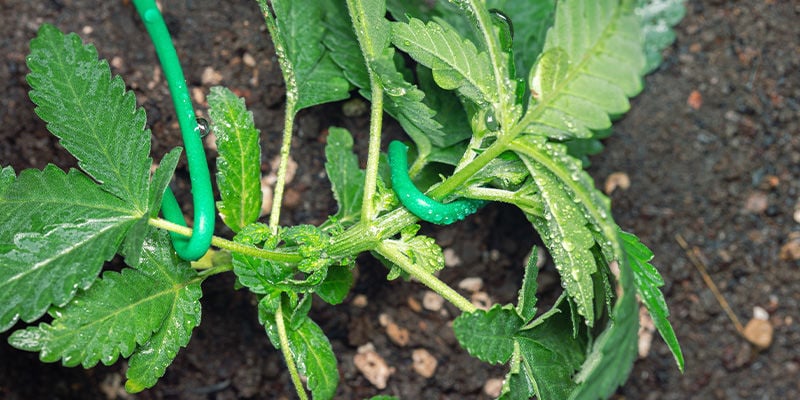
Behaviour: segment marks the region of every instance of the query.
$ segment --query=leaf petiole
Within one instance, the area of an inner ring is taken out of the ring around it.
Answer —
[[[384,257],[429,288],[440,295],[458,308],[463,312],[470,313],[474,312],[478,309],[471,302],[462,296],[448,285],[440,280],[432,274],[426,271],[420,266],[415,263],[409,262],[407,257],[402,254],[398,249],[381,243],[375,250]]]
[[[290,263],[299,263],[303,258],[299,254],[295,253],[273,251],[262,249],[256,247],[235,242],[217,236],[213,236],[211,242],[213,246],[233,252],[244,254],[250,256],[281,262]],[[151,226],[188,237],[192,235],[192,229],[163,219],[151,218],[148,222]]]

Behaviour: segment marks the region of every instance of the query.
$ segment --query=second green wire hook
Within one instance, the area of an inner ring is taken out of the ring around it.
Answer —
[[[215,221],[215,206],[209,170],[195,114],[179,61],[168,30],[154,0],[134,0],[133,2],[153,42],[167,81],[176,111],[186,151],[194,206],[194,225],[192,236],[189,238],[170,232],[177,255],[186,260],[197,260],[208,251],[213,236]],[[165,218],[171,222],[186,226],[183,213],[172,191],[167,187],[162,202],[162,211]]]

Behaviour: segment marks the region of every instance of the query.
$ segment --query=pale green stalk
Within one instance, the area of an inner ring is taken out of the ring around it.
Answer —
[[[279,303],[275,316],[281,351],[286,362],[290,375],[291,379],[299,398],[302,400],[308,400],[308,396],[305,390],[292,353],[290,349],[290,345],[288,336],[283,315],[283,305]]]
[[[440,295],[458,308],[463,312],[470,313],[475,312],[477,309],[471,302],[462,296],[448,285],[440,280],[438,278],[415,263],[409,262],[408,258],[403,255],[402,252],[395,248],[382,243],[375,249],[378,253],[429,288]]]

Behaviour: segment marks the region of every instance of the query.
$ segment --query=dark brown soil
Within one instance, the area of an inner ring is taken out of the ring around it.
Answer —
[[[605,153],[594,158],[591,171],[600,186],[612,172],[627,172],[632,187],[612,193],[614,211],[621,227],[637,234],[652,249],[666,282],[665,291],[673,316],[672,320],[686,356],[687,371],[681,376],[661,339],[656,339],[648,356],[636,363],[629,383],[618,391],[618,399],[800,399],[800,312],[800,273],[798,262],[779,255],[793,233],[800,230],[800,218],[794,218],[800,192],[800,4],[786,0],[696,1],[689,1],[687,18],[677,27],[678,39],[661,68],[647,79],[647,88],[607,142]],[[503,369],[479,364],[457,346],[449,325],[456,311],[446,307],[438,312],[417,309],[426,289],[418,284],[384,280],[385,270],[367,256],[359,259],[359,278],[347,303],[336,307],[315,306],[312,314],[332,340],[342,379],[337,399],[359,399],[383,392],[407,399],[483,399],[485,381],[503,376]],[[252,297],[244,291],[234,291],[232,278],[224,275],[204,283],[203,323],[156,387],[134,397],[123,394],[124,363],[86,370],[39,363],[37,356],[0,343],[0,399],[102,399],[106,398],[169,399],[288,399],[294,396],[279,353],[272,349],[256,317]],[[65,168],[76,165],[34,114],[25,83],[27,44],[42,22],[50,22],[95,44],[114,72],[122,76],[147,112],[154,137],[153,154],[156,160],[177,143],[178,132],[168,94],[151,46],[129,1],[50,0],[44,1],[5,0],[0,2],[0,164],[22,169],[53,163]],[[206,93],[213,82],[201,78],[208,67],[219,73],[218,82],[244,95],[255,115],[265,149],[264,172],[277,152],[283,116],[282,79],[256,4],[247,0],[227,1],[163,1],[190,87]],[[485,289],[496,303],[512,301],[521,275],[521,261],[535,240],[530,226],[517,224],[522,215],[509,208],[488,207],[467,221],[433,232],[439,243],[459,256],[460,266],[446,269],[440,277],[454,285],[466,277],[484,277]],[[330,125],[345,126],[355,134],[359,152],[365,148],[366,119],[342,117],[341,105],[330,105],[300,114],[293,155],[299,166],[289,194],[293,199],[284,215],[283,224],[320,223],[335,207],[322,171],[324,132]],[[748,321],[755,305],[767,310],[776,333],[771,347],[759,353],[741,338],[675,240],[677,233],[699,249],[712,276],[741,320]],[[375,389],[355,368],[352,361],[358,345],[371,343],[396,371],[383,391]],[[439,361],[435,376],[427,379],[412,371],[411,354],[424,347]],[[405,347],[391,341],[379,320],[382,313],[411,332]],[[357,293],[366,296],[367,306],[357,306],[352,300]],[[256,67],[246,65],[246,55],[256,59]],[[553,271],[545,268],[543,278],[553,278]]]

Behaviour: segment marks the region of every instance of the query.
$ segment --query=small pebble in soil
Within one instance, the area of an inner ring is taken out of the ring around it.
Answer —
[[[368,299],[366,295],[362,294],[359,294],[354,296],[351,302],[352,305],[359,308],[363,308],[367,306],[368,304]]]
[[[453,248],[447,248],[443,249],[443,253],[446,267],[455,267],[461,265],[462,261],[458,255]]]
[[[219,85],[222,81],[223,78],[221,73],[220,73],[211,67],[206,67],[203,71],[201,77],[201,81],[204,86],[212,86]]]
[[[604,188],[604,192],[609,195],[618,188],[622,190],[626,190],[630,188],[631,183],[630,178],[625,172],[614,172],[607,177],[605,181]]]
[[[479,309],[486,310],[490,309],[493,303],[491,298],[488,293],[484,292],[477,292],[472,295],[470,299],[472,304]]]
[[[256,61],[254,57],[249,53],[244,53],[242,57],[242,60],[245,65],[251,68],[252,68],[256,67]]]
[[[422,310],[422,305],[413,296],[409,296],[407,299],[407,303],[409,308],[413,311],[417,313],[421,312]]]
[[[486,381],[483,387],[483,392],[488,396],[492,398],[498,398],[501,394],[504,380],[501,378],[491,378]]]
[[[438,363],[437,359],[425,349],[419,348],[421,349],[415,349],[412,354],[413,365],[412,366],[415,372],[421,376],[427,378],[431,378],[435,373]]]
[[[649,354],[651,348],[655,330],[654,323],[649,313],[645,307],[640,306],[639,315],[639,319],[640,325],[638,333],[638,354],[640,358],[646,358]]]
[[[410,334],[408,329],[401,327],[397,324],[390,321],[386,326],[386,333],[390,340],[397,345],[401,347],[405,347],[409,343],[410,339]]]
[[[273,190],[271,185],[268,181],[268,177],[262,177],[261,182],[262,202],[260,216],[262,217],[271,213],[272,204],[273,198]]]
[[[792,232],[789,237],[786,243],[781,247],[779,255],[781,260],[800,260],[800,232]]]
[[[353,361],[355,366],[370,383],[378,389],[382,389],[386,388],[388,379],[395,371],[395,367],[389,367],[385,360],[375,351],[375,347],[371,342],[359,347]]]
[[[771,345],[774,332],[774,328],[768,319],[769,315],[766,310],[760,307],[754,307],[753,317],[746,325],[743,332],[743,336],[752,344],[756,347],[761,350],[767,349]]]
[[[690,94],[687,99],[687,104],[694,110],[699,110],[702,106],[703,102],[703,98],[701,93],[697,90],[693,90]]]
[[[467,291],[473,293],[477,292],[481,290],[483,286],[483,279],[479,277],[468,277],[459,282],[458,285],[459,288]]]
[[[768,207],[768,198],[766,193],[759,191],[754,192],[750,193],[745,201],[745,205],[744,206],[745,210],[751,213],[758,214],[763,213]]]
[[[438,311],[442,309],[444,303],[444,299],[438,294],[434,292],[430,291],[426,291],[423,296],[423,300],[422,304],[425,309],[431,311]]]

